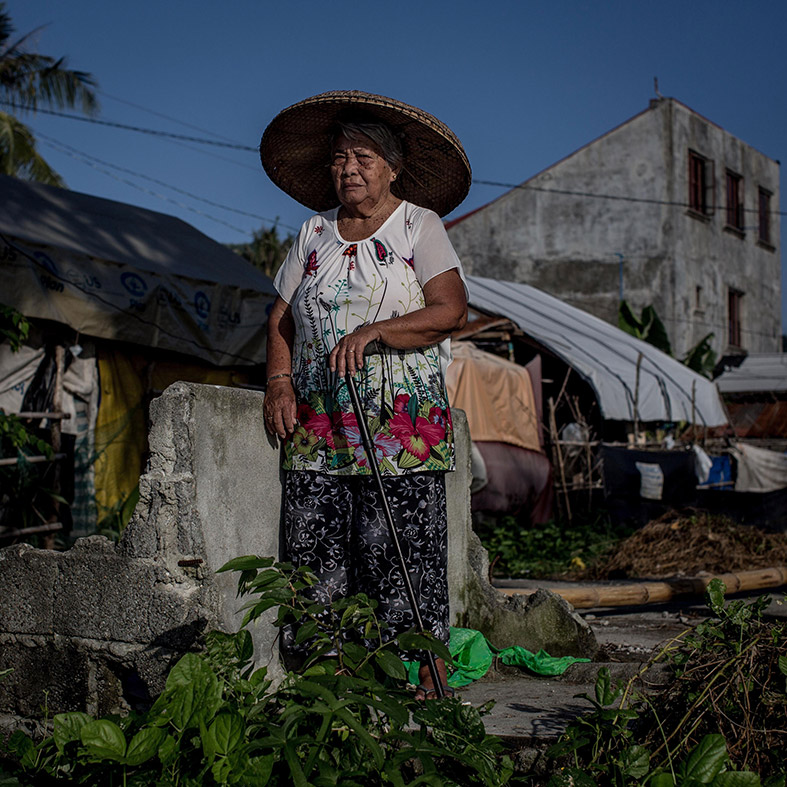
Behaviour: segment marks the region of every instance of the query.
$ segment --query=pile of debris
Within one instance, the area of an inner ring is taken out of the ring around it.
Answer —
[[[787,565],[787,534],[764,532],[751,526],[739,525],[725,517],[698,511],[671,512],[647,524],[631,536],[619,543],[610,556],[593,570],[593,579],[648,578],[679,577],[729,573],[767,567]]]

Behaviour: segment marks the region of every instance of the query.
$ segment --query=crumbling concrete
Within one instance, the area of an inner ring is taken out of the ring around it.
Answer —
[[[185,652],[200,647],[203,634],[212,629],[235,631],[240,623],[235,575],[214,572],[231,558],[246,554],[279,555],[281,489],[278,447],[263,429],[261,393],[215,386],[175,383],[151,404],[150,460],[140,482],[140,500],[122,540],[116,545],[99,535],[79,540],[71,550],[60,553],[19,545],[0,550],[0,669],[14,668],[0,683],[0,726],[8,727],[23,719],[70,710],[102,714],[146,705],[162,688],[170,665]],[[544,648],[554,655],[593,655],[597,647],[591,631],[563,601],[545,591],[524,602],[504,596],[488,586],[486,554],[470,527],[470,475],[469,438],[464,413],[454,412],[458,458],[456,473],[447,474],[449,529],[449,580],[452,623],[482,630],[499,647],[517,643],[535,651]],[[252,627],[257,662],[268,666],[274,678],[280,674],[276,644],[277,628],[262,620]]]

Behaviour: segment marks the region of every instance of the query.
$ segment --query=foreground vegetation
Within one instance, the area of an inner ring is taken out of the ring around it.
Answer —
[[[482,716],[488,707],[474,708],[454,698],[417,703],[406,683],[400,651],[430,650],[451,661],[445,648],[430,637],[408,632],[388,642],[373,605],[364,595],[343,599],[327,609],[307,598],[314,575],[264,558],[246,557],[231,561],[224,569],[239,571],[239,593],[249,597],[243,628],[237,634],[209,633],[204,652],[187,654],[172,668],[162,694],[148,711],[95,719],[81,712],[58,714],[47,725],[47,736],[37,742],[20,730],[9,739],[0,769],[0,785],[7,787],[71,784],[103,786],[126,785],[327,785],[487,785],[664,787],[785,785],[787,637],[784,624],[763,621],[767,600],[725,602],[722,583],[712,582],[707,600],[716,617],[666,645],[656,659],[669,661],[675,678],[661,693],[643,692],[637,679],[615,687],[606,669],[600,670],[589,712],[570,723],[560,741],[547,753],[548,765],[536,774],[517,772],[501,741],[485,733]],[[289,674],[279,686],[273,686],[264,669],[255,669],[249,624],[275,612],[276,626],[299,625],[297,638],[310,652],[300,674]]]
[[[495,576],[515,578],[573,577],[587,574],[588,569],[602,560],[624,539],[634,532],[634,528],[614,525],[604,511],[600,510],[566,524],[551,520],[544,524],[532,525],[513,516],[474,517],[473,528],[489,554],[492,570]]]

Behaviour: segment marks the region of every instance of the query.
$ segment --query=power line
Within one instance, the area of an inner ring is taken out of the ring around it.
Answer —
[[[146,188],[134,182],[116,175],[108,170],[85,158],[77,155],[57,145],[50,142],[44,141],[44,144],[69,156],[81,161],[91,167],[116,180],[140,191],[150,196],[156,197],[176,206],[192,212],[210,220],[225,226],[244,235],[248,235],[247,231],[221,219],[217,218],[197,209],[159,193]]]
[[[203,128],[178,119],[160,112],[112,95],[100,89],[96,90],[101,95],[123,104],[161,118],[168,120],[177,124],[209,135],[217,139],[237,144],[242,144],[237,141]]]
[[[278,220],[245,211],[204,198],[155,178],[146,175],[105,161],[75,148],[67,144],[36,131],[38,137],[47,142],[50,146],[87,164],[93,162],[148,181],[172,190],[183,195],[215,207],[241,215],[259,220],[297,232],[298,228],[279,222]]]
[[[515,190],[529,190],[538,192],[598,199],[602,199],[676,207],[689,208],[693,207],[688,203],[679,201],[662,200],[660,199],[607,194],[536,186],[528,183],[515,184],[496,181],[484,180],[474,178],[473,183],[477,185],[486,185]],[[743,212],[759,213],[759,208],[742,208]],[[772,215],[786,216],[787,212],[781,211],[768,211]]]
[[[219,141],[151,129],[88,117],[38,107],[34,110],[29,107],[20,106],[13,102],[0,100],[0,105],[7,106],[12,108],[36,112],[97,125],[127,130],[154,136],[176,139],[203,144],[258,153],[258,148],[239,144]]]
[[[513,190],[529,190],[543,193],[586,198],[612,200],[672,207],[691,208],[690,204],[685,202],[624,195],[617,195],[583,191],[536,186],[529,183],[512,183],[473,178],[474,185],[484,185]],[[183,135],[76,115],[38,107],[34,111],[42,113],[73,120],[127,130],[154,136],[257,153],[259,148],[239,144]],[[33,111],[30,107],[21,107],[13,102],[0,100],[0,105],[9,106],[13,108]],[[786,211],[769,211],[770,215],[786,216]],[[744,212],[759,213],[759,208],[743,208]]]

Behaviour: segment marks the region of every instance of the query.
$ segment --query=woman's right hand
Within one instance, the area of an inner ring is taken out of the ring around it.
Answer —
[[[297,408],[295,394],[290,377],[283,377],[275,380],[271,380],[268,384],[263,407],[263,411],[265,426],[269,433],[278,435],[282,440],[294,431],[297,420]]]

